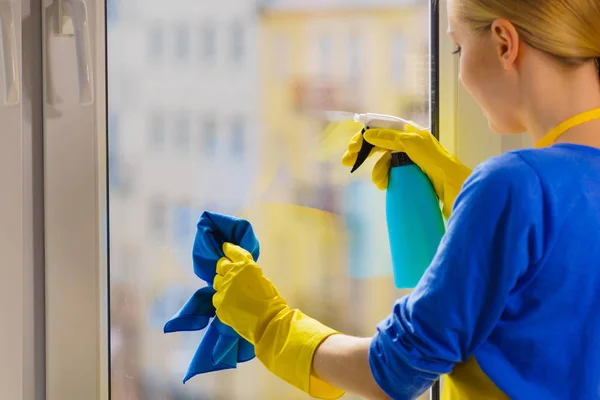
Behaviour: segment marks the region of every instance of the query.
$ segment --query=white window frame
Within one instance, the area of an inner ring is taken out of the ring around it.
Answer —
[[[41,162],[43,145],[41,103],[42,94],[41,55],[41,2],[37,0],[0,0],[0,36],[3,46],[4,57],[0,56],[0,255],[0,316],[3,325],[0,329],[0,397],[4,399],[18,399],[31,400],[44,398],[45,390],[44,293],[43,208],[43,179]]]
[[[105,5],[104,0],[56,0],[42,9],[44,77],[44,180],[46,315],[46,400],[84,399],[95,400],[109,399],[109,334],[108,301],[107,150],[106,102]],[[82,36],[82,42],[89,43],[89,48],[79,47],[82,64],[68,65],[68,60],[76,60],[76,47],[74,38],[65,27],[65,37],[57,36],[55,27],[60,5],[68,10],[75,8],[73,22],[81,27],[86,10],[89,42]],[[88,93],[90,98],[80,97],[80,105],[70,100],[82,92]],[[61,96],[62,102],[53,102],[51,93]]]

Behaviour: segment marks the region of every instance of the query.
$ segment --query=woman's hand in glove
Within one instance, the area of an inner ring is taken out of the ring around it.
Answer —
[[[230,243],[224,243],[223,248],[225,256],[218,261],[216,270],[217,274],[214,280],[214,288],[217,292],[213,297],[213,303],[220,321],[231,327],[239,334],[251,343],[257,345],[263,336],[269,324],[279,313],[289,311],[289,307],[270,280],[265,277],[261,269],[254,261],[251,254],[242,248]]]
[[[450,216],[454,202],[462,187],[463,183],[472,171],[459,161],[441,145],[437,139],[428,131],[407,124],[404,131],[376,128],[367,130],[363,136],[360,131],[352,138],[342,159],[343,165],[353,167],[364,139],[375,146],[370,155],[383,152],[382,156],[375,165],[372,174],[372,180],[379,189],[383,190],[387,188],[391,157],[392,152],[405,152],[423,171],[429,178],[433,185],[436,193],[443,205],[443,212],[446,218]]]
[[[280,295],[271,281],[265,277],[261,269],[255,262],[251,254],[242,248],[230,243],[224,243],[223,248],[225,256],[217,262],[216,275],[213,286],[217,293],[212,297],[218,318],[255,346],[257,358],[274,374],[314,397],[325,399],[336,399],[342,396],[345,392],[315,377],[312,372],[313,357],[318,347],[326,338],[338,332],[305,315],[298,310],[291,309]]]

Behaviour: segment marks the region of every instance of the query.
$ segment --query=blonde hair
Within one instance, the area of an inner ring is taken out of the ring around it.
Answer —
[[[457,0],[456,16],[466,23],[474,30],[481,33],[489,31],[493,22],[498,19],[506,19],[514,25],[524,42],[531,46],[554,56],[568,63],[579,64],[595,59],[600,77],[600,0]]]

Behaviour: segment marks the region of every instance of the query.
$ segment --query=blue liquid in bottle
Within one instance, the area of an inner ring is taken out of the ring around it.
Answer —
[[[414,288],[433,259],[445,230],[445,226],[438,199],[431,183],[423,172],[404,152],[392,153],[392,159],[386,198],[386,215],[389,239],[391,252],[395,287],[403,289]]]

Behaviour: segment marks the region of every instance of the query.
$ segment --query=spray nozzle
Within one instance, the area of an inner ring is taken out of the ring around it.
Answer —
[[[383,114],[367,113],[355,114],[355,113],[340,111],[326,111],[327,118],[331,121],[352,120],[363,125],[362,136],[369,128],[374,129],[380,128],[385,129],[405,130],[407,125],[420,130],[427,130],[412,122],[395,116]],[[375,146],[363,140],[361,147],[357,155],[357,158],[351,170],[351,173],[355,172],[366,160]],[[396,161],[404,165],[404,159],[397,159]]]

